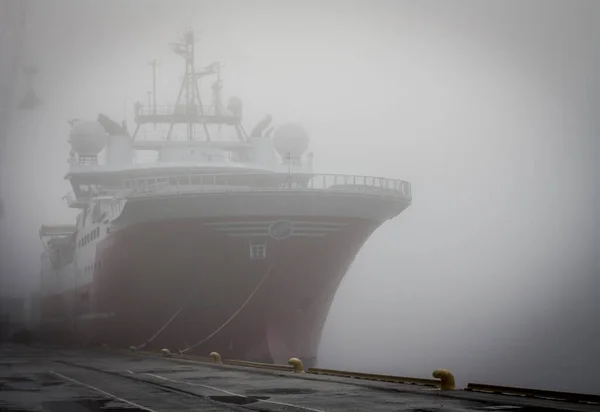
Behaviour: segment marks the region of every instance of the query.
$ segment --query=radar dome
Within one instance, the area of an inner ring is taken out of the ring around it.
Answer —
[[[107,134],[103,127],[96,121],[81,121],[73,125],[70,134],[70,143],[73,149],[77,154],[84,155],[97,155],[105,147],[107,140]]]
[[[287,124],[280,127],[275,130],[273,139],[275,148],[279,155],[285,158],[289,157],[294,158],[298,158],[305,153],[309,145],[309,139],[308,134],[302,126],[298,124]]]

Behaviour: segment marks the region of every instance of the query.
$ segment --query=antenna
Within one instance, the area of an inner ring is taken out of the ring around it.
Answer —
[[[127,120],[127,96],[125,96],[123,100],[123,122],[126,122]]]
[[[152,91],[153,99],[152,112],[153,116],[156,116],[156,110],[157,106],[156,101],[157,101],[156,94],[156,69],[157,61],[155,57],[150,64],[152,66],[153,72],[153,87]],[[154,128],[156,131],[156,123],[154,123]]]
[[[217,80],[213,83],[211,87],[213,91],[213,102],[215,113],[220,116],[222,107],[221,98],[221,91],[223,86],[220,75],[220,65],[218,61],[212,65],[213,71],[216,71],[217,76]]]
[[[156,73],[157,59],[153,59],[148,63],[152,68],[152,91],[148,92],[147,107],[140,102],[135,102],[135,116],[136,128],[132,136],[134,141],[141,126],[147,124],[154,124],[155,130],[157,124],[169,125],[165,138],[168,141],[172,140],[175,126],[187,125],[187,141],[196,140],[194,134],[198,130],[196,125],[201,125],[206,135],[206,141],[211,142],[210,130],[207,126],[217,124],[220,130],[222,125],[235,127],[239,139],[243,141],[246,134],[241,125],[241,102],[234,105],[238,110],[224,109],[221,94],[223,83],[220,73],[222,67],[218,61],[196,70],[195,63],[195,36],[191,30],[187,30],[181,41],[169,44],[172,51],[184,59],[185,65],[185,72],[181,79],[176,101],[174,105],[169,105],[165,109],[157,107]],[[209,106],[203,106],[198,82],[201,78],[215,74],[216,80],[211,84],[213,100]]]
[[[203,114],[202,104],[197,82],[197,76],[195,70],[195,56],[194,33],[190,30],[186,30],[183,43],[172,43],[173,51],[185,59],[185,73],[175,105],[176,111],[180,103],[182,96],[185,91],[185,115],[194,114],[198,111]],[[188,140],[193,140],[193,134],[194,130],[192,122],[188,122]],[[170,140],[173,128],[175,123],[172,122],[167,136],[167,140]],[[211,137],[207,135],[208,139]]]

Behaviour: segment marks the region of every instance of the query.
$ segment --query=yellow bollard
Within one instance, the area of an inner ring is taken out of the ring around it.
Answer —
[[[166,357],[170,357],[171,355],[171,353],[169,349],[164,348],[164,349],[161,350],[162,355]]]
[[[215,352],[211,352],[209,356],[213,359],[213,363],[218,364],[222,364],[222,361],[221,356],[219,353]]]
[[[455,390],[455,381],[454,377],[450,371],[446,369],[437,369],[432,374],[434,378],[441,380],[441,385],[440,390]]]
[[[294,373],[304,373],[304,369],[303,364],[301,360],[297,358],[291,358],[288,360],[288,364],[290,364],[293,368]]]

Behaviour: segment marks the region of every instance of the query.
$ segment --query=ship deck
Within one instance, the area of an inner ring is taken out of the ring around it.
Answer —
[[[353,378],[309,373],[295,373],[284,366],[245,366],[240,363],[219,365],[181,356],[163,357],[157,354],[131,353],[123,351],[53,348],[38,346],[23,347],[10,344],[0,348],[0,412],[27,411],[178,411],[402,411],[481,411],[490,410],[545,411],[562,410],[591,411],[600,409],[598,404],[571,402],[459,390],[442,391],[438,387],[425,385],[431,380],[423,380],[424,385],[391,382],[390,376],[379,381]]]

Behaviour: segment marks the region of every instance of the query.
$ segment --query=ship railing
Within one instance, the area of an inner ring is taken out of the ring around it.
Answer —
[[[374,194],[411,199],[411,187],[409,182],[397,179],[370,176],[331,174],[300,174],[266,173],[256,174],[239,173],[235,174],[193,174],[173,176],[144,177],[125,180],[122,185],[128,193],[127,197],[157,194],[182,194],[205,193],[243,192],[286,191],[324,191]]]
[[[226,116],[235,117],[234,113],[224,108],[217,110],[214,105],[209,106],[205,105],[201,106],[197,105],[191,105],[182,104],[178,105],[163,105],[151,106],[145,105],[139,106],[136,110],[136,116],[197,116],[201,115],[214,116]]]
[[[123,196],[128,194],[129,190],[127,190],[121,185],[113,186],[103,185],[105,186],[99,186],[95,191],[84,191],[77,197],[71,190],[62,198],[66,200],[68,207],[75,208],[81,208],[86,206],[94,199],[105,197]]]

